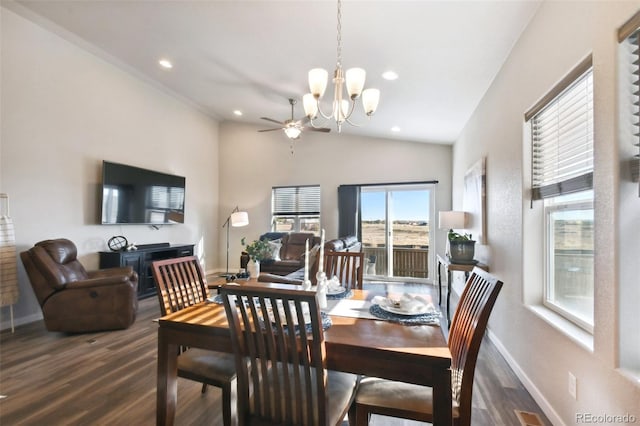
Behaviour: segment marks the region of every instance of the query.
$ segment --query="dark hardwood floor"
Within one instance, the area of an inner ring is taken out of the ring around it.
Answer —
[[[159,316],[159,306],[156,298],[141,300],[136,323],[127,330],[73,335],[47,332],[41,321],[18,327],[13,335],[9,329],[0,333],[0,425],[155,425],[157,326],[153,320]],[[519,425],[514,409],[543,414],[487,338],[480,351],[474,391],[473,425]],[[201,384],[179,378],[178,383],[178,396],[176,425],[222,425],[219,389],[211,387],[201,396]],[[398,426],[419,425],[423,423],[374,416],[371,423],[375,426]],[[544,424],[551,424],[543,416]]]

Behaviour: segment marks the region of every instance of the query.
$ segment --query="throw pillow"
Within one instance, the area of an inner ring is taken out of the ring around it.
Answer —
[[[275,239],[277,240],[272,240],[268,242],[271,250],[271,259],[274,261],[279,261],[281,260],[280,255],[280,251],[282,244],[282,240],[280,239]]]

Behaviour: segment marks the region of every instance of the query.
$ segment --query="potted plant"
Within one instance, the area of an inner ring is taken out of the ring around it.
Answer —
[[[250,276],[255,277],[259,276],[260,270],[260,262],[271,257],[271,250],[268,241],[264,240],[255,240],[249,244],[245,244],[245,240],[244,236],[241,240],[241,244],[245,247],[244,251],[249,255],[250,259],[247,268]]]
[[[452,263],[467,264],[473,264],[477,262],[473,259],[474,255],[476,241],[473,240],[471,234],[460,234],[451,230],[448,233],[450,256],[450,260]]]

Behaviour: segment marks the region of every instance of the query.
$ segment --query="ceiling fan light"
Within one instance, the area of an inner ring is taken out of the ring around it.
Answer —
[[[283,130],[288,138],[293,139],[298,139],[301,133],[301,129],[297,127],[287,127]]]
[[[315,118],[317,116],[318,110],[317,100],[312,93],[308,93],[303,96],[303,104],[305,115],[311,119]]]
[[[347,91],[350,98],[354,99],[361,95],[362,91],[364,87],[366,76],[366,71],[361,68],[351,68],[346,71],[346,79]]]
[[[362,92],[362,100],[364,109],[367,116],[370,116],[374,114],[378,106],[379,101],[380,97],[380,91],[377,89],[367,89]]]
[[[326,89],[328,78],[328,72],[324,69],[320,68],[316,68],[309,71],[308,75],[309,85],[310,91],[316,99],[322,97]]]

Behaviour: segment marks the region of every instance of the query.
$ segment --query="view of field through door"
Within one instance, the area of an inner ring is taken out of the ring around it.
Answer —
[[[409,184],[405,185],[381,186],[362,186],[361,191],[361,224],[363,248],[367,262],[364,275],[380,277],[409,278],[425,279],[429,277],[431,258],[429,253],[430,237],[430,226],[433,209],[432,199],[434,186],[430,184]]]

